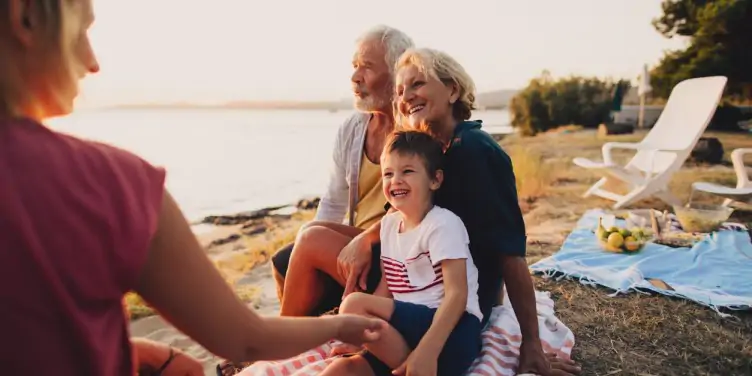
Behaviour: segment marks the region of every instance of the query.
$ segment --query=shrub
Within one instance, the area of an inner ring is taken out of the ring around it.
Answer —
[[[510,104],[511,123],[523,136],[529,136],[568,124],[578,124],[588,128],[595,128],[602,123],[609,121],[611,112],[616,105],[620,105],[622,96],[627,90],[629,86],[628,82],[622,81],[615,82],[583,77],[573,76],[555,81],[545,72],[541,77],[533,79],[526,88],[513,97]],[[618,103],[614,103],[614,96],[617,86],[622,94],[617,99]]]

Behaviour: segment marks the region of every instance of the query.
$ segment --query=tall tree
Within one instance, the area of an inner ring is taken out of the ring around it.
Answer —
[[[656,30],[668,38],[679,36],[690,37],[689,46],[684,50],[667,52],[658,65],[651,74],[652,78],[651,84],[654,88],[656,94],[665,98],[669,95],[671,88],[679,82],[692,77],[715,75],[723,75],[730,78],[726,94],[737,99],[752,100],[752,0],[663,0],[662,6],[663,14],[652,22]]]

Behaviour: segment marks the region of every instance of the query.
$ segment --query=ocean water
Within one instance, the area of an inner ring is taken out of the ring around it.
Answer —
[[[338,126],[352,113],[348,111],[288,110],[170,109],[133,110],[95,110],[79,111],[67,117],[54,119],[49,123],[53,129],[84,138],[105,142],[133,152],[155,165],[163,167],[168,171],[166,185],[190,220],[196,220],[211,214],[226,214],[291,203],[302,197],[320,195],[326,187],[331,166],[333,142]],[[510,133],[508,111],[478,111],[473,118],[484,120],[484,129],[491,133]]]

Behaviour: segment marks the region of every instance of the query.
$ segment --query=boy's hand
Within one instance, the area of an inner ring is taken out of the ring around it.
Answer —
[[[403,364],[392,372],[393,375],[418,376],[436,376],[437,374],[438,355],[431,354],[427,351],[421,350],[419,346],[410,354]]]
[[[346,354],[350,354],[355,353],[363,349],[364,347],[347,344],[342,343],[332,347],[332,348],[329,354],[330,357],[333,357]]]

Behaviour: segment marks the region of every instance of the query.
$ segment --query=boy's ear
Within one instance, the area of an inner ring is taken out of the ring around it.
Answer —
[[[431,182],[430,188],[434,191],[439,189],[439,188],[443,182],[444,175],[443,174],[443,170],[439,169],[440,170],[437,170],[434,177]]]

